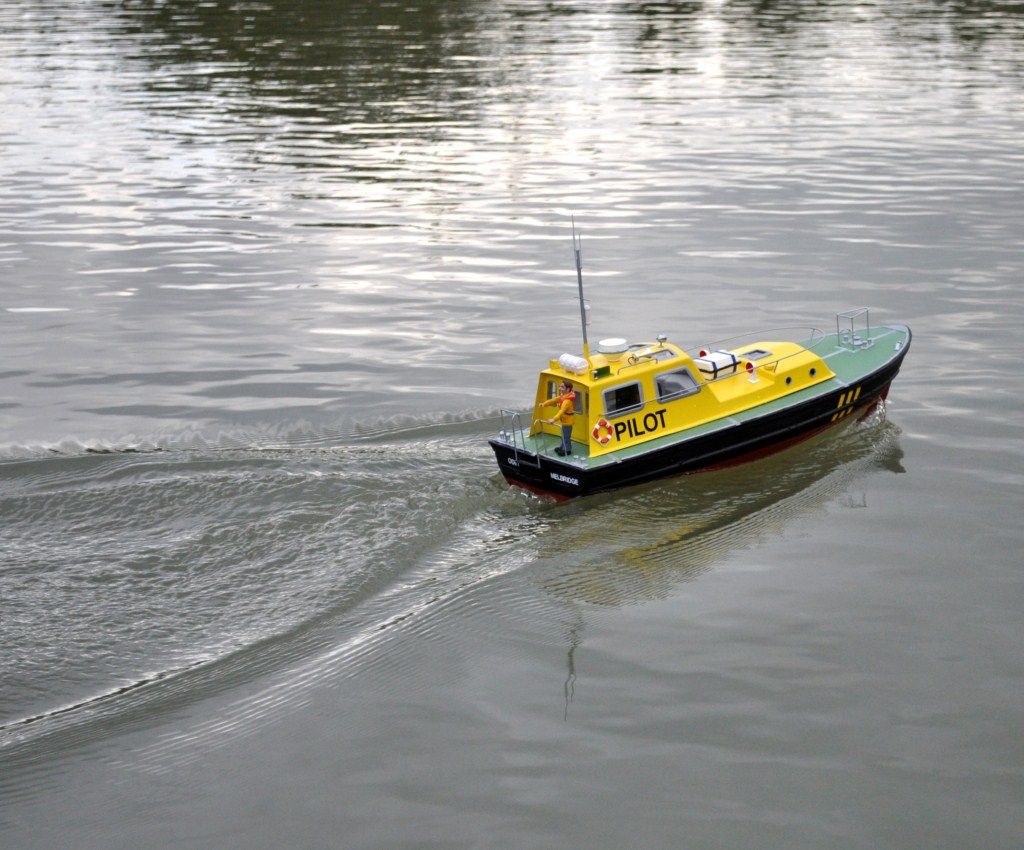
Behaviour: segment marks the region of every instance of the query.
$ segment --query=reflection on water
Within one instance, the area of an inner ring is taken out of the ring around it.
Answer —
[[[1024,17],[1011,5],[982,17],[968,3],[702,2],[672,4],[427,2],[407,4],[117,2],[52,4],[23,0],[0,9],[0,43],[6,107],[0,213],[7,236],[0,245],[6,371],[0,378],[0,453],[31,454],[65,442],[119,446],[172,445],[183,436],[219,445],[296,428],[315,432],[437,411],[497,409],[527,398],[533,367],[521,369],[525,351],[556,355],[579,344],[564,326],[573,309],[567,220],[572,212],[583,225],[595,336],[722,337],[757,327],[816,322],[853,303],[869,303],[893,320],[912,321],[927,303],[947,314],[965,308],[941,284],[947,280],[989,299],[1019,255],[1019,135]]]
[[[698,846],[916,845],[953,834],[1002,848],[1022,843],[1005,781],[1020,775],[1007,744],[1019,714],[1018,642],[1020,384],[1015,352],[1022,309],[1024,12],[1018,2],[692,0],[671,3],[430,0],[414,3],[140,0],[15,0],[0,5],[0,752],[0,845],[98,847],[170,844],[164,824],[254,847],[317,846],[342,834],[355,846],[677,845],[681,834]],[[669,335],[685,346],[762,327],[817,325],[851,305],[914,327],[920,348],[893,386],[887,422],[850,427],[747,467],[676,479],[559,507],[524,499],[499,483],[481,420],[530,399],[537,367],[579,346],[569,221],[582,224],[593,337]],[[852,507],[815,524],[814,552],[868,534],[900,556],[884,587],[851,570],[840,589],[822,569],[818,596],[776,595],[770,616],[750,586],[785,569],[735,577],[720,565],[764,557],[823,505]],[[705,606],[728,579],[733,616],[709,639],[672,621],[652,635],[659,598]],[[175,780],[207,770],[205,811]],[[659,662],[658,682],[626,646],[641,635]],[[971,788],[965,816],[946,806],[951,781]],[[682,644],[700,655],[699,706]],[[634,788],[647,807],[622,813],[622,787]],[[794,621],[829,624],[826,636],[784,629]],[[263,763],[243,760],[276,734],[278,746]],[[587,704],[574,687],[587,642]],[[602,674],[589,663],[599,651],[622,663]]]
[[[902,473],[899,428],[876,413],[871,421],[823,433],[797,447],[762,460],[724,470],[688,476],[636,489],[625,496],[608,497],[573,520],[573,567],[541,582],[546,591],[563,600],[604,606],[631,604],[669,596],[679,583],[694,579],[742,550],[753,548],[765,536],[783,533],[789,520],[820,510],[845,494],[851,483],[874,467]]]
[[[3,661],[9,686],[0,737],[10,762],[86,744],[101,730],[128,729],[148,716],[209,698],[257,676],[267,681],[263,697],[220,708],[216,720],[153,747],[146,760],[165,767],[197,741],[251,733],[327,678],[353,675],[394,645],[423,636],[469,602],[494,604],[511,589],[518,607],[522,568],[538,563],[544,593],[561,601],[613,607],[660,598],[798,517],[829,503],[872,467],[899,471],[898,427],[878,419],[836,428],[779,455],[731,469],[690,476],[561,505],[536,500],[499,484],[486,451],[466,468],[466,450],[479,436],[462,437],[445,425],[431,437],[413,432],[377,435],[368,443],[341,448],[241,450],[216,454],[105,455],[10,465],[19,474],[1,507],[22,566],[4,578],[13,638],[21,650]],[[43,532],[30,519],[45,501],[59,507],[61,519]],[[88,527],[97,538],[74,562],[59,541],[79,538]],[[34,598],[55,591],[67,602],[29,616]],[[181,529],[175,541],[160,547],[155,536],[168,522]],[[47,709],[71,686],[79,699]],[[574,647],[584,632],[581,618],[569,636]],[[565,697],[571,701],[573,647]],[[400,682],[402,665],[396,661],[391,674]],[[495,600],[476,599],[488,587]],[[500,594],[493,585],[510,576]],[[547,566],[554,550],[558,567]]]

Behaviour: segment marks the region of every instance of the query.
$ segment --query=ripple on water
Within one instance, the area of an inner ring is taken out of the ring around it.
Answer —
[[[289,629],[319,610],[342,610],[376,588],[404,563],[402,551],[417,548],[416,520],[432,525],[451,521],[437,511],[462,499],[461,487],[445,488],[452,458],[468,446],[450,440],[444,445],[405,443],[304,452],[296,450],[96,456],[11,463],[2,502],[8,543],[3,581],[10,640],[22,650],[5,656],[4,679],[19,686],[6,689],[2,715],[7,722],[51,707],[78,691],[82,696],[149,677],[147,671],[180,669],[221,656]],[[437,503],[432,503],[416,480],[423,475],[440,477],[429,489]],[[380,534],[382,519],[395,526]]]
[[[584,618],[688,591],[697,578],[832,500],[875,465],[899,469],[898,430],[917,451],[921,481],[973,482],[993,503],[1019,485],[1018,369],[1012,356],[1021,308],[1022,16],[1005,5],[891,3],[515,4],[350,4],[344,21],[325,24],[315,4],[17,2],[0,7],[0,65],[4,102],[0,180],[0,433],[1,598],[0,713],[4,799],[30,797],[68,751],[137,728],[164,730],[134,762],[157,772],[307,703],[322,683],[370,672],[386,696],[445,684],[496,624],[510,637],[500,652],[530,651],[533,626],[576,642]],[[852,425],[786,457],[558,507],[518,496],[496,480],[480,420],[532,397],[535,365],[577,345],[569,216],[582,225],[593,338],[672,332],[686,344],[766,325],[821,324],[838,309],[864,303],[915,328],[917,353],[893,388],[893,424]],[[643,661],[620,681],[656,708],[627,714],[610,700],[594,729],[600,751],[667,750],[681,721],[714,761],[707,795],[689,803],[691,824],[726,821],[723,834],[738,834],[721,765],[738,764],[794,777],[793,741],[813,713],[769,699],[773,681],[828,683],[829,638],[799,633],[800,617],[780,610],[793,635],[733,623],[700,671]],[[848,701],[815,754],[817,769],[838,775],[835,741],[857,741],[841,723],[876,710],[861,699],[862,662],[840,657]],[[941,670],[919,662],[940,645],[952,660],[973,650],[970,630],[919,633],[894,627],[922,680]],[[613,798],[631,765],[591,759],[599,804]],[[560,732],[529,767],[574,786],[552,763],[573,752]],[[810,807],[769,808],[769,802],[742,810],[756,827]],[[946,705],[930,681],[887,704]],[[930,510],[972,518],[954,485]],[[420,652],[437,651],[430,685],[415,675]],[[950,584],[959,604],[987,579],[980,569],[970,586]],[[825,821],[849,801],[817,800]],[[917,542],[908,561],[942,555]],[[848,637],[871,625],[850,616]]]
[[[402,688],[415,656],[400,649],[413,639],[428,644],[435,632],[471,634],[520,617],[561,620],[560,605],[618,605],[664,597],[732,552],[782,528],[789,518],[831,501],[866,465],[889,464],[893,426],[854,424],[838,442],[828,436],[811,442],[797,464],[767,459],[754,471],[767,486],[749,489],[750,470],[688,477],[566,506],[538,502],[489,482],[490,457],[474,456],[467,439],[396,439],[315,452],[289,450],[144,457],[109,456],[47,461],[44,474],[31,474],[32,463],[22,464],[21,485],[2,507],[12,517],[21,571],[5,579],[14,610],[39,608],[28,596],[28,581],[49,599],[65,599],[44,622],[21,622],[19,640],[30,651],[4,671],[6,681],[41,678],[32,665],[59,665],[63,689],[77,682],[85,698],[54,709],[55,693],[37,694],[46,711],[18,705],[3,732],[7,746],[26,754],[41,746],[79,746],[100,728],[129,728],[145,722],[152,705],[172,710],[260,678],[260,689],[219,706],[215,717],[154,741],[142,760],[147,769],[163,770],[219,741],[250,733],[271,717],[297,709],[322,680],[353,675],[386,657],[384,678]],[[38,509],[54,517],[54,538],[80,539],[86,527],[95,543],[76,555],[75,569],[56,569],[68,556],[48,539],[34,549],[18,534],[24,522]],[[551,554],[568,534],[579,556],[569,566]],[[524,594],[523,575],[533,575],[540,595]],[[156,546],[156,529],[174,529],[162,550]],[[56,633],[74,652],[59,654],[53,642]],[[81,609],[91,618],[76,622],[71,612]]]

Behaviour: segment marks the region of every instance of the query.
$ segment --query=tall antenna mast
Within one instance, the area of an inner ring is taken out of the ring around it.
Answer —
[[[586,307],[583,292],[581,249],[581,242],[575,230],[574,216],[571,217],[572,225],[572,234],[578,285],[578,289],[581,317],[583,344],[583,357],[589,361],[590,355],[587,333]]]

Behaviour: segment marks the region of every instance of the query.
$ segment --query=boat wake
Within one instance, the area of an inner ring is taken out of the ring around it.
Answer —
[[[339,445],[302,448],[269,445],[236,450],[95,454],[10,462],[0,505],[11,540],[0,577],[7,612],[0,673],[20,700],[0,700],[0,753],[31,752],[39,747],[86,743],[101,731],[123,730],[199,700],[211,699],[244,682],[283,675],[275,697],[239,705],[235,724],[242,725],[293,698],[329,668],[355,669],[381,645],[395,626],[434,606],[450,604],[463,589],[519,564],[520,541],[543,528],[549,505],[521,500],[493,474],[478,426],[429,422]],[[218,711],[221,725],[232,710]],[[55,600],[43,609],[40,598]],[[51,517],[44,529],[37,519]]]
[[[31,763],[42,751],[86,747],[111,735],[164,726],[176,731],[145,735],[130,757],[134,766],[153,771],[169,769],[305,704],[319,686],[368,671],[401,687],[416,659],[408,646],[483,615],[491,622],[515,609],[560,623],[565,607],[623,605],[664,597],[727,558],[840,495],[871,468],[899,469],[898,430],[879,411],[871,422],[853,423],[746,467],[681,477],[567,504],[552,503],[507,487],[493,472],[479,425],[427,423],[331,448],[253,447],[234,451],[93,455],[11,463],[17,472],[0,505],[11,521],[12,559],[0,582],[12,613],[0,664],[11,693],[36,694],[38,707],[7,703],[0,726],[0,760]],[[44,622],[29,623],[18,611],[39,609],[39,593],[56,600]],[[573,541],[570,559],[549,556],[565,538]],[[45,539],[37,541],[40,511],[53,518]],[[166,717],[184,713],[190,722],[166,724]],[[539,596],[524,598],[526,584]]]
[[[220,429],[214,433],[200,430],[188,430],[141,436],[129,434],[117,439],[68,437],[54,442],[0,444],[0,462],[30,460],[87,455],[146,454],[161,452],[207,452],[270,449],[331,449],[343,444],[380,440],[388,442],[404,438],[477,434],[482,423],[495,424],[500,420],[500,410],[496,408],[471,408],[466,410],[416,415],[402,414],[374,420],[359,420],[327,426],[300,420],[258,430],[246,429]]]

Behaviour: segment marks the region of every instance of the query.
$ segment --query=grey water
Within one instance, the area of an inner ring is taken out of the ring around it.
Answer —
[[[1015,2],[710,0],[659,3],[408,0],[392,3],[142,0],[10,0],[0,7],[0,847],[196,847],[1005,848],[1024,845],[1024,419],[1024,5]],[[528,405],[538,367],[581,346],[570,231],[573,216],[582,234],[591,338],[668,336],[685,347],[767,326],[833,326],[836,311],[869,305],[872,321],[909,323],[915,343],[883,409],[761,461],[558,505],[509,489],[485,442],[499,427],[498,410]]]

